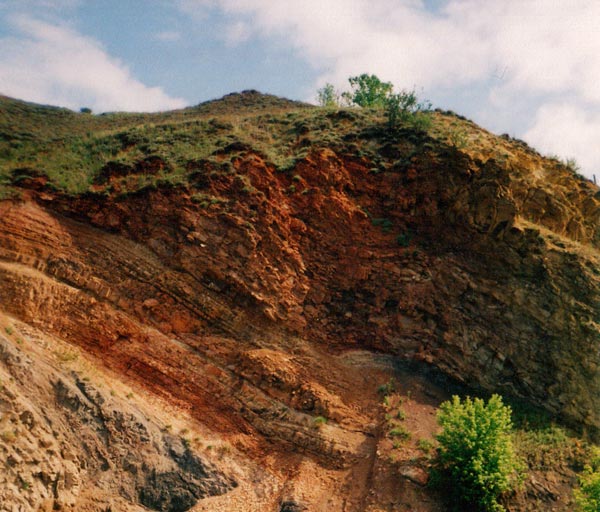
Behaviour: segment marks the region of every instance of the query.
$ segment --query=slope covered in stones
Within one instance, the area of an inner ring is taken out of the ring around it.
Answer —
[[[390,134],[380,113],[364,110],[325,110],[248,92],[182,111],[162,114],[92,116],[5,100],[0,122],[0,277],[0,306],[9,328],[22,334],[3,336],[3,343],[44,367],[51,385],[38,392],[32,382],[20,389],[25,396],[54,401],[56,417],[71,418],[75,411],[95,426],[105,463],[89,464],[77,478],[91,482],[104,470],[109,482],[130,467],[111,432],[111,422],[122,421],[115,430],[139,429],[125,402],[114,406],[75,369],[56,359],[56,346],[73,348],[119,381],[174,406],[206,435],[218,438],[224,453],[190,447],[177,436],[153,434],[159,441],[137,467],[120,489],[98,485],[97,502],[107,504],[109,494],[134,506],[143,506],[143,483],[181,472],[182,457],[194,467],[215,465],[200,484],[197,475],[177,477],[219,491],[212,497],[184,488],[181,508],[164,508],[172,496],[156,499],[154,510],[214,510],[406,510],[443,510],[443,498],[424,487],[428,457],[417,445],[420,438],[431,439],[435,431],[434,407],[452,391],[500,392],[594,435],[600,426],[598,348],[600,202],[597,188],[558,161],[544,158],[519,141],[493,135],[451,113],[433,112],[426,133],[405,126]],[[513,497],[513,510],[535,510],[532,500],[545,500],[558,510],[568,510],[580,445],[558,467],[541,464],[521,495]],[[390,447],[388,419],[376,389],[391,378],[398,379],[413,436],[395,448]],[[20,504],[19,479],[35,482],[52,505],[64,491],[51,492],[53,479],[67,469],[56,469],[47,486],[36,471],[15,477],[6,494]],[[69,490],[72,507],[82,506],[83,494]],[[20,418],[15,389],[11,409]],[[251,485],[259,470],[265,483]],[[83,446],[78,460],[85,460],[90,449]],[[144,444],[131,433],[133,447]],[[42,405],[31,404],[33,416]]]

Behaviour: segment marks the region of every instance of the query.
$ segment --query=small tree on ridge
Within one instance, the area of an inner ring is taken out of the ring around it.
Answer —
[[[339,94],[331,83],[326,83],[323,87],[317,90],[317,94],[318,102],[320,106],[329,108],[338,107],[340,103],[340,98]]]
[[[350,104],[354,104],[361,107],[384,107],[388,97],[392,94],[393,86],[391,82],[382,82],[376,75],[363,74],[349,78],[349,82],[353,91],[343,93],[343,98],[347,100]]]

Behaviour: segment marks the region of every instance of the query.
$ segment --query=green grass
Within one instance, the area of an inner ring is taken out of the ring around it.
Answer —
[[[318,428],[322,426],[323,425],[327,424],[328,419],[322,416],[318,416],[313,419],[313,426],[316,428]]]
[[[567,429],[557,425],[550,425],[544,428],[532,430],[518,429],[514,431],[514,443],[518,454],[523,458],[530,469],[537,470],[545,470],[556,467],[566,466],[576,471],[580,471],[589,460],[592,445],[580,439]]]
[[[431,439],[421,438],[417,441],[417,447],[426,454],[430,454],[433,450],[435,446],[434,442]]]
[[[8,183],[16,169],[30,169],[47,175],[57,188],[70,193],[78,193],[88,190],[103,166],[110,162],[132,165],[149,155],[158,156],[167,162],[169,169],[161,177],[184,172],[187,163],[199,159],[208,159],[234,142],[246,142],[254,149],[272,153],[273,163],[281,165],[292,153],[286,146],[292,141],[294,117],[285,114],[292,109],[309,112],[314,109],[303,104],[264,95],[250,95],[233,96],[187,109],[159,114],[128,114],[86,115],[62,109],[31,104],[0,97],[0,186]]]
[[[123,176],[120,180],[127,192],[162,182],[187,184],[197,162],[213,165],[217,173],[230,172],[232,160],[249,149],[260,155],[279,172],[290,173],[290,182],[298,183],[302,177],[291,172],[297,163],[309,154],[308,148],[327,148],[375,160],[385,135],[381,128],[385,121],[381,112],[364,109],[323,109],[266,95],[248,93],[233,95],[183,110],[154,114],[126,114],[120,113],[96,115],[84,114],[58,108],[36,105],[0,97],[0,198],[15,195],[11,184],[27,176],[46,175],[54,188],[70,194],[78,194],[103,184],[98,181],[103,168],[108,164],[121,166],[126,172],[142,178],[136,180]],[[136,164],[150,156],[162,159],[164,165],[158,173],[148,177]]]
[[[236,166],[248,150],[263,158],[269,168],[279,173],[290,196],[306,194],[313,189],[308,175],[304,179],[296,165],[315,151],[325,148],[361,163],[367,171],[365,179],[376,181],[389,179],[392,173],[403,177],[416,157],[432,161],[449,146],[448,129],[476,135],[477,128],[471,123],[450,113],[436,112],[423,113],[431,119],[426,131],[407,125],[392,134],[386,128],[386,119],[382,110],[353,108],[321,108],[254,92],[245,92],[176,111],[149,114],[135,113],[86,114],[59,108],[32,104],[0,96],[0,200],[19,197],[23,190],[18,185],[29,176],[48,176],[48,189],[74,195],[92,191],[104,195],[125,195],[142,189],[169,186],[192,187],[191,194],[207,192],[195,184],[199,174],[204,174],[206,189],[217,177],[245,173]],[[371,222],[385,233],[394,233],[399,247],[409,246],[412,234],[381,205],[369,205]],[[148,158],[160,159],[160,169],[150,170],[142,164]],[[241,190],[250,196],[255,194],[254,184],[246,183]],[[117,167],[123,172],[108,179],[105,170]],[[202,208],[211,207],[211,201],[193,199]]]
[[[405,427],[401,426],[397,426],[391,429],[390,429],[388,433],[389,437],[396,438],[403,440],[407,440],[410,439],[411,435],[410,431],[408,431]]]

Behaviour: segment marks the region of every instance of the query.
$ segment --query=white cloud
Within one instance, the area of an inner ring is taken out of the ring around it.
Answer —
[[[208,9],[219,9],[231,19],[229,34],[241,33],[240,41],[255,37],[267,37],[292,48],[321,73],[313,90],[327,82],[345,89],[349,76],[364,72],[374,73],[402,88],[423,87],[429,97],[465,96],[465,91],[477,89],[478,105],[471,105],[462,99],[463,113],[473,116],[485,110],[484,119],[505,119],[511,116],[504,110],[518,104],[522,111],[512,113],[521,127],[520,137],[526,132],[530,142],[543,143],[553,153],[569,152],[580,158],[586,169],[593,159],[583,156],[591,151],[574,142],[567,146],[565,136],[551,126],[546,128],[543,123],[558,116],[569,121],[573,140],[591,140],[590,134],[596,135],[597,116],[588,114],[584,120],[572,113],[591,108],[596,112],[600,111],[600,40],[596,26],[600,16],[600,3],[596,0],[569,0],[568,5],[562,0],[504,0],[500,2],[484,2],[480,0],[449,0],[437,2],[435,10],[429,9],[423,0],[305,0],[301,2],[274,2],[270,0],[180,0],[188,13],[206,13]],[[574,110],[569,115],[556,107],[567,99]],[[488,88],[487,99],[481,94]]]
[[[70,14],[81,6],[82,0],[0,0],[0,14],[4,11],[10,15],[20,14],[24,15],[33,14],[38,18],[49,19],[56,19],[56,17],[61,15]]]
[[[179,0],[188,12],[205,12],[209,8],[217,6],[232,17],[231,31],[252,26],[254,36],[282,37],[302,55],[317,67],[327,67],[330,79],[346,80],[348,72],[375,71],[405,85],[417,83],[426,87],[456,86],[487,79],[498,69],[507,70],[506,78],[512,88],[542,91],[576,90],[588,99],[600,100],[600,88],[594,86],[600,78],[600,62],[600,37],[596,37],[597,21],[600,17],[600,3],[593,0],[571,0],[567,9],[563,1],[555,0],[507,0],[482,4],[481,0],[449,0],[441,10],[434,13],[427,10],[420,0],[305,0],[301,2],[273,2],[269,0]]]
[[[595,172],[600,178],[600,153],[598,149],[598,142],[600,138],[600,113],[587,111],[571,104],[562,103],[544,105],[539,109],[533,126],[523,137],[545,154],[557,154],[565,158],[574,157],[590,178]]]
[[[37,102],[63,106],[75,109],[85,106],[97,111],[125,110],[130,111],[151,111],[171,109],[186,106],[182,99],[169,97],[160,87],[149,87],[134,78],[124,64],[108,55],[98,42],[67,27],[47,23],[23,16],[13,18],[13,24],[20,32],[20,36],[0,38],[0,93]]]
[[[176,7],[187,15],[189,15],[198,20],[204,20],[206,17],[209,9],[218,7],[218,0],[175,0]]]
[[[600,90],[595,86],[600,78],[600,40],[597,36],[596,20],[600,19],[600,3],[593,0],[571,0],[567,8],[564,2],[553,0],[509,0],[491,3],[483,10],[478,0],[454,0],[447,6],[453,19],[463,22],[457,28],[463,27],[471,33],[478,33],[480,38],[488,39],[488,58],[506,70],[506,87],[513,91],[519,90],[540,93],[552,93],[575,92],[584,100],[600,101]]]
[[[453,85],[484,77],[490,66],[485,38],[476,33],[477,41],[473,41],[473,34],[463,31],[458,22],[446,15],[436,16],[426,10],[419,0],[305,0],[301,2],[273,2],[269,0],[185,0],[186,12],[192,12],[195,5],[201,13],[215,4],[232,17],[232,26],[242,21],[252,27],[254,36],[282,38],[300,54],[316,67],[324,70],[321,81],[330,80],[342,86],[350,75],[365,71],[377,73],[384,78],[408,87],[417,84],[424,86]]]

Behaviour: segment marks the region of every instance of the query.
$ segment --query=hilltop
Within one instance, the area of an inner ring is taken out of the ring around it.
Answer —
[[[0,501],[24,507],[61,507],[67,510],[198,510],[313,511],[445,510],[443,496],[425,486],[434,443],[436,407],[453,393],[501,393],[515,406],[519,451],[530,467],[524,488],[506,501],[510,510],[572,510],[572,490],[599,430],[600,191],[560,160],[545,158],[522,141],[491,133],[452,112],[430,111],[426,130],[405,124],[390,132],[380,111],[354,108],[326,109],[248,91],[182,110],[156,114],[87,114],[0,98],[0,389],[0,444],[11,464],[0,484]],[[403,428],[403,441],[390,432]]]

